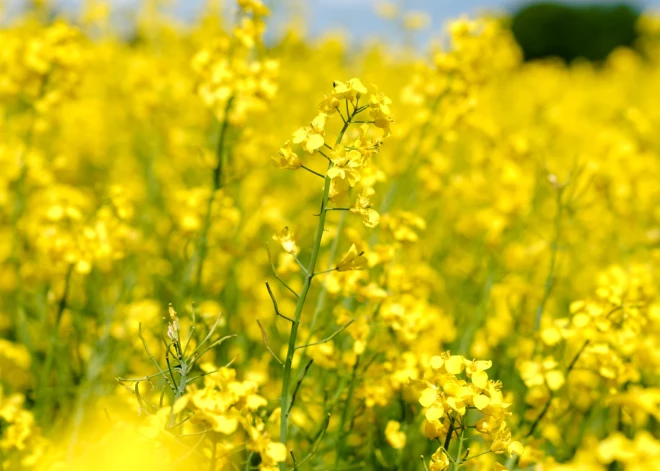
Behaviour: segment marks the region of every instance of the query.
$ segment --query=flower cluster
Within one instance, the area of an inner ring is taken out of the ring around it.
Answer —
[[[68,95],[77,90],[80,81],[85,58],[82,36],[79,30],[63,22],[57,22],[50,26],[42,29],[35,34],[26,27],[16,35],[11,32],[0,32],[0,40],[4,46],[0,59],[0,98],[4,100],[24,102],[32,106],[39,113],[45,113],[57,105]]]
[[[219,434],[220,447],[227,453],[231,453],[233,441],[230,437],[241,429],[245,435],[246,447],[252,452],[259,454],[261,461],[258,468],[262,471],[276,471],[278,463],[286,460],[287,451],[284,445],[272,439],[265,421],[259,414],[267,404],[267,400],[258,394],[258,385],[251,381],[237,381],[235,370],[224,367],[217,370],[212,364],[201,364],[201,369],[205,372],[203,388],[193,388],[174,405],[180,413],[189,414],[191,424],[203,430],[212,430]],[[226,465],[232,461],[223,461]],[[222,443],[226,436],[227,443]],[[271,421],[277,418],[272,416]]]
[[[449,468],[450,460],[456,461],[449,455],[449,443],[454,438],[458,438],[462,443],[469,428],[473,428],[491,442],[490,451],[494,453],[514,453],[520,457],[523,453],[523,445],[518,441],[512,440],[511,433],[506,421],[511,414],[508,410],[511,404],[506,402],[503,395],[500,382],[489,379],[486,370],[491,368],[492,362],[488,361],[466,360],[463,356],[446,353],[431,357],[429,361],[429,366],[422,379],[412,382],[417,389],[425,388],[421,391],[419,402],[425,409],[425,434],[432,439],[440,439],[444,444],[433,456],[430,468],[439,471]],[[468,417],[470,410],[474,410],[479,417],[473,425],[468,425]],[[466,460],[459,451],[457,460]]]
[[[2,433],[0,440],[0,463],[3,468],[20,470],[27,469],[34,469],[46,453],[50,443],[44,438],[32,412],[26,409],[24,405],[25,399],[21,393],[6,395],[0,387],[0,429]]]
[[[196,53],[192,60],[192,67],[198,78],[197,93],[207,107],[211,109],[218,121],[228,120],[235,124],[245,123],[246,115],[251,111],[265,110],[267,102],[272,100],[277,91],[277,80],[279,65],[277,60],[267,59],[256,60],[253,56],[256,46],[260,45],[265,27],[264,18],[270,11],[258,0],[238,1],[240,13],[240,22],[235,28],[231,37],[221,37],[212,44]]]
[[[345,82],[333,81],[333,91],[325,96],[318,106],[319,112],[309,126],[302,127],[295,131],[291,140],[284,143],[278,155],[272,157],[276,166],[283,169],[294,170],[303,168],[313,173],[319,174],[303,164],[302,160],[293,150],[293,145],[299,145],[305,153],[312,155],[318,154],[330,162],[326,174],[330,181],[328,200],[337,205],[345,205],[349,202],[351,189],[359,185],[362,189],[349,209],[351,213],[359,215],[366,227],[374,228],[380,223],[380,216],[373,206],[374,189],[364,184],[365,176],[371,173],[370,160],[380,147],[383,139],[390,135],[390,124],[394,121],[390,109],[391,99],[374,87],[371,94],[358,78],[352,78]],[[340,116],[343,125],[336,139],[328,141],[325,130],[330,124],[330,119]],[[357,135],[347,132],[349,125],[361,123]],[[370,132],[372,127],[382,130],[379,135]],[[365,121],[363,117],[367,111],[370,119]],[[329,210],[335,208],[323,208]]]

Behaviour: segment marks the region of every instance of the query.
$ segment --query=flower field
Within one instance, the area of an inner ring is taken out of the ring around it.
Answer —
[[[194,24],[181,24],[147,1],[131,34],[115,33],[102,3],[88,2],[78,18],[54,19],[38,6],[0,28],[0,470],[423,470],[644,471],[660,463],[660,181],[660,18],[642,16],[637,49],[616,49],[603,64],[547,59],[525,63],[504,17],[461,18],[448,24],[444,41],[414,55],[378,41],[354,47],[338,36],[308,39],[294,21],[277,39],[262,39],[271,22],[269,9],[258,0],[238,0],[229,13],[209,6]]]

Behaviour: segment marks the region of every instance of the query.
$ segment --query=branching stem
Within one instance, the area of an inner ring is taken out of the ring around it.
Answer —
[[[296,349],[296,342],[302,314],[306,299],[310,289],[321,247],[321,240],[324,232],[327,212],[324,210],[328,204],[331,181],[326,175],[320,207],[320,213],[311,255],[307,269],[307,274],[305,278],[301,292],[298,298],[288,341],[287,355],[284,363],[281,398],[280,397],[282,414],[280,426],[280,441],[286,444],[288,433],[288,418],[285,412],[289,410],[291,400],[290,395],[290,387],[293,359]],[[344,135],[357,111],[355,109],[353,114],[349,114],[336,139],[335,146],[340,144]],[[331,160],[328,164],[328,170],[332,168],[334,164]],[[285,471],[286,467],[282,462],[280,466],[281,471]]]

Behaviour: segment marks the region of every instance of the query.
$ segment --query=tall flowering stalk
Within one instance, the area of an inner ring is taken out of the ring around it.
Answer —
[[[239,21],[231,36],[221,37],[209,46],[199,50],[192,60],[192,67],[198,78],[196,89],[197,94],[203,102],[211,111],[219,124],[219,129],[216,150],[216,162],[213,170],[212,183],[207,203],[195,256],[191,261],[190,269],[195,266],[194,291],[197,295],[202,283],[204,264],[207,255],[209,234],[211,228],[214,210],[225,181],[226,165],[231,157],[231,150],[228,137],[233,130],[244,128],[249,113],[265,109],[277,91],[276,78],[278,70],[278,61],[269,59],[255,58],[257,49],[262,43],[262,38],[265,28],[264,18],[271,12],[258,0],[239,0]]]
[[[370,94],[359,79],[354,78],[344,82],[333,81],[333,91],[324,97],[318,107],[319,113],[312,121],[310,126],[300,128],[294,133],[291,141],[287,141],[281,149],[279,155],[273,158],[277,167],[292,170],[303,169],[324,179],[324,185],[320,205],[319,218],[314,238],[309,261],[305,267],[296,256],[298,249],[291,232],[286,227],[277,237],[285,251],[290,253],[299,263],[304,279],[301,291],[297,293],[289,288],[297,299],[294,317],[290,319],[291,326],[282,378],[280,438],[283,443],[287,441],[289,412],[293,404],[290,390],[292,366],[296,350],[304,348],[310,345],[297,345],[297,339],[303,311],[314,277],[319,274],[316,269],[328,211],[349,211],[360,216],[367,227],[375,228],[381,217],[372,207],[371,200],[375,193],[372,188],[364,186],[351,207],[344,207],[350,199],[350,190],[360,184],[363,170],[368,166],[370,158],[380,147],[382,139],[390,134],[389,125],[393,121],[389,106],[392,100],[376,90]],[[324,176],[302,162],[301,158],[292,150],[292,144],[299,144],[305,153],[311,156],[317,155],[327,159],[327,169]],[[329,271],[359,269],[363,267],[360,254],[352,247],[346,257]],[[343,123],[332,146],[326,143],[326,128],[329,120],[338,115]],[[356,139],[349,144],[343,144],[351,125],[360,125],[360,131]],[[368,133],[373,126],[382,130],[379,138],[371,138]],[[350,322],[329,337],[328,341],[348,326]],[[362,113],[369,111],[370,119],[362,118]],[[360,100],[368,96],[367,104],[360,105]]]

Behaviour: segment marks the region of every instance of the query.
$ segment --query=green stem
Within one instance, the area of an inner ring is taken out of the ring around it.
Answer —
[[[465,432],[465,428],[466,427],[462,426],[459,438],[458,447],[456,458],[456,463],[454,467],[455,470],[458,471],[462,463],[463,444],[465,437],[464,438]],[[462,424],[467,424],[467,417],[470,410],[466,410],[465,414],[462,420]]]
[[[214,432],[211,432],[212,436],[212,454],[210,458],[210,468],[209,466],[210,471],[215,471],[216,467],[217,442],[217,437],[216,437]]]
[[[311,339],[315,332],[315,328],[320,314],[323,310],[327,296],[327,285],[323,282],[316,304],[309,327],[306,339],[304,343],[309,344]],[[329,252],[328,261],[328,271],[332,266],[338,250],[340,235],[342,233],[346,219],[346,212],[342,212],[336,230],[336,234]],[[304,360],[307,354],[307,350],[303,350],[300,362],[299,371],[305,363]]]
[[[402,180],[413,173],[416,169],[418,164],[408,166],[405,170],[390,187],[383,199],[379,212],[382,213],[387,212],[393,202],[394,198]],[[421,128],[415,143],[409,155],[409,162],[417,162],[417,157],[427,133],[431,124],[431,119],[429,118],[424,123]],[[436,97],[430,108],[430,112],[429,116],[433,116],[446,93],[445,91]]]
[[[229,127],[228,115],[231,109],[233,101],[233,96],[228,101],[225,108],[224,117],[221,126],[216,153],[217,157],[217,162],[213,174],[213,182],[211,195],[209,197],[203,226],[199,244],[197,269],[195,287],[194,293],[197,294],[201,285],[202,274],[208,246],[208,234],[211,224],[212,208],[215,198],[215,194],[222,186],[222,181],[226,144],[225,146],[227,132]]]
[[[563,188],[557,189],[557,210],[554,222],[554,236],[551,251],[551,255],[547,277],[544,286],[544,290],[542,299],[537,309],[535,320],[534,331],[538,332],[540,328],[543,313],[553,287],[555,279],[556,264],[559,240],[561,233],[561,224],[563,213],[563,205],[562,200]]]
[[[348,419],[350,407],[350,403],[355,389],[357,372],[360,360],[360,356],[357,356],[353,369],[348,393],[345,402],[345,406],[342,415],[339,430],[338,428],[337,451],[335,461],[335,470],[339,470],[340,461],[343,455],[343,451],[345,444],[346,434],[344,430]]]
[[[67,299],[70,287],[70,280],[74,265],[70,265],[67,270],[63,292],[58,305],[58,309],[56,315],[55,323],[52,330],[49,347],[46,355],[41,384],[42,391],[47,391],[45,402],[40,404],[40,411],[43,414],[52,410],[51,404],[52,400],[52,392],[49,387],[50,374],[54,363],[57,343],[58,339],[59,329],[64,312],[67,306]]]
[[[450,424],[447,436],[446,435],[445,441],[443,445],[443,447],[447,453],[448,456],[449,454],[449,447],[451,440],[453,434],[455,429],[453,416],[452,418],[451,414],[449,417],[450,421]]]
[[[286,445],[288,429],[288,414],[290,399],[290,386],[293,358],[296,348],[296,342],[300,321],[307,296],[311,286],[315,269],[321,246],[321,241],[325,228],[325,224],[327,211],[323,210],[328,206],[329,193],[331,180],[326,174],[323,193],[319,215],[319,220],[313,244],[311,257],[308,266],[302,289],[298,298],[289,337],[286,359],[284,365],[282,385],[282,391],[280,400],[282,414],[280,428],[280,441]],[[348,116],[348,120],[344,124],[335,142],[335,146],[341,143],[343,136],[355,114]],[[285,471],[286,467],[285,463],[280,463],[280,467],[281,471]],[[330,161],[328,164],[328,169],[332,168],[334,164]]]
[[[548,411],[555,394],[555,391],[550,391],[549,396],[541,412],[532,424],[526,438],[528,438],[533,435],[537,427]],[[564,376],[567,379],[579,359],[591,342],[591,339],[587,339],[572,359],[568,367]],[[607,314],[606,319],[607,319],[624,306],[617,306]]]
[[[172,428],[174,426],[176,417],[173,411],[174,406],[177,400],[181,398],[185,392],[187,386],[188,380],[188,364],[184,361],[181,360],[179,365],[180,367],[180,375],[179,382],[175,389],[174,399],[172,403],[172,409],[170,413],[168,424],[168,428]]]
[[[460,463],[459,464],[459,465],[473,459],[483,456],[487,454],[492,453],[492,451],[488,450],[487,451],[471,456],[468,457]]]

